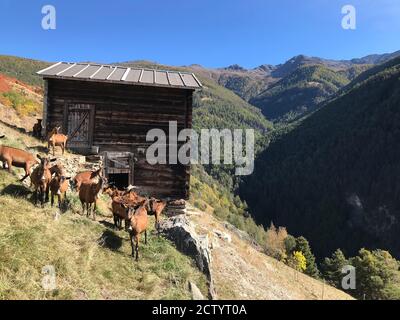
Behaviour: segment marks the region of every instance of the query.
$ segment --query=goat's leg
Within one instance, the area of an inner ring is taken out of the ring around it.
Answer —
[[[117,217],[117,229],[120,230],[121,228],[121,218],[119,217]]]
[[[37,188],[34,192],[35,200],[35,207],[37,205],[38,199],[38,190]]]
[[[135,258],[135,252],[134,247],[135,249],[135,244],[134,239],[133,232],[129,232],[131,244],[132,251],[131,256],[132,254],[132,258]]]
[[[84,215],[85,208],[85,204],[81,199],[82,211],[82,215]]]
[[[135,238],[136,246],[135,244],[136,256],[136,260],[137,262],[139,257],[138,253],[139,249],[140,233],[138,233]]]
[[[12,173],[12,160],[10,159],[6,159],[7,164],[9,173]]]
[[[114,227],[114,228],[118,229],[118,217],[114,214],[113,213]]]
[[[159,237],[160,234],[159,229],[159,214],[155,213],[155,229]]]
[[[144,231],[145,237],[145,243],[147,246],[147,230]]]
[[[93,213],[93,220],[96,221],[96,213],[97,205],[97,201],[95,200],[93,207],[93,211],[92,209]]]
[[[28,164],[26,164],[24,168],[25,172],[25,174],[20,180],[20,182],[24,181],[29,175],[30,177],[30,168]]]
[[[47,185],[45,189],[45,202],[48,202],[49,200],[49,191],[50,193],[49,185]]]
[[[44,208],[45,198],[45,191],[43,188],[40,190],[41,206],[43,208]]]
[[[50,198],[51,202],[51,207],[55,206],[54,205],[54,194],[55,193],[51,192],[51,200]]]

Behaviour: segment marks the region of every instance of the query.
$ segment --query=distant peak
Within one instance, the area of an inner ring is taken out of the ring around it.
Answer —
[[[203,68],[203,66],[199,64],[191,64],[187,67],[196,68]]]
[[[232,64],[234,65],[231,65],[223,69],[229,70],[236,71],[246,71],[246,69],[241,66],[237,64]]]
[[[261,65],[255,68],[255,70],[263,70],[261,71],[269,72],[275,69],[276,67],[272,65],[268,64],[264,64],[262,65]]]
[[[294,63],[302,61],[311,59],[311,58],[305,55],[301,54],[296,56],[295,56],[287,61],[287,63]]]

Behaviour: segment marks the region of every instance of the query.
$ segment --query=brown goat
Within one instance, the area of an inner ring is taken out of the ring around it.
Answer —
[[[68,181],[71,177],[66,177],[65,172],[62,165],[58,164],[50,168],[50,172],[55,174],[55,175],[51,180],[50,184],[51,200],[51,206],[55,205],[54,204],[54,198],[57,194],[58,200],[58,205],[60,209],[66,198],[66,194],[68,189],[69,184]]]
[[[50,162],[52,161],[47,158],[43,158],[38,155],[36,156],[41,160],[40,165],[33,170],[31,176],[31,183],[34,187],[35,191],[35,205],[37,204],[39,196],[40,198],[41,206],[44,207],[45,200],[48,201],[49,195],[49,187],[52,177],[50,169]]]
[[[97,202],[99,194],[101,193],[106,182],[106,179],[100,176],[98,183],[92,182],[84,182],[80,185],[79,196],[82,206],[82,212],[84,215],[85,207],[86,205],[87,217],[91,216],[89,209],[93,212],[93,220],[96,220],[96,214]]]
[[[155,228],[159,233],[159,226],[161,214],[166,206],[167,205],[166,201],[159,200],[154,198],[151,198],[149,201],[149,210],[148,214],[150,215],[154,215],[155,217]]]
[[[50,147],[52,147],[52,152],[54,157],[55,153],[55,148],[56,146],[60,146],[62,151],[62,155],[64,155],[64,153],[66,146],[68,138],[68,136],[63,134],[59,133],[59,131],[61,127],[56,127],[50,132],[48,140],[48,148],[50,152]]]
[[[134,208],[128,207],[128,215],[131,216],[129,229],[128,230],[130,235],[130,239],[132,248],[132,257],[138,261],[139,242],[141,234],[144,233],[145,235],[145,244],[147,244],[147,235],[148,221],[147,208],[148,204],[146,200],[140,207],[135,210]],[[136,252],[136,257],[134,256]]]
[[[3,168],[6,169],[6,164],[7,164],[9,172],[12,172],[12,165],[19,168],[23,168],[25,171],[25,176],[19,181],[22,181],[29,176],[31,172],[31,168],[35,165],[39,163],[35,156],[28,152],[23,150],[11,147],[5,146],[0,145],[0,159],[3,163]]]
[[[65,170],[63,165],[61,163],[57,163],[57,164],[52,166],[50,169],[50,171],[52,175],[54,174],[59,175],[63,175],[65,174]]]
[[[101,174],[101,170],[103,170],[101,168],[95,171],[86,171],[78,173],[74,178],[73,177],[72,183],[77,192],[79,192],[82,183],[84,183],[93,182],[93,178],[94,179]]]
[[[112,209],[113,215],[114,225],[117,229],[122,227],[122,219],[130,218],[126,216],[126,209],[122,206],[123,200],[121,197],[123,195],[124,191],[120,191],[115,187],[108,187],[103,190],[103,193],[108,194],[112,200]],[[125,228],[127,228],[127,222],[125,222]]]
[[[42,119],[37,119],[37,123],[35,123],[33,127],[32,134],[33,136],[39,139],[41,139],[42,135]]]
[[[115,197],[119,197],[124,195],[124,191],[122,191],[118,189],[114,186],[113,187],[107,186],[107,187],[103,189],[103,193],[104,193],[110,196],[111,199],[114,199]]]
[[[115,228],[122,228],[122,220],[126,221],[125,222],[125,229],[127,229],[131,218],[128,214],[127,207],[136,208],[143,204],[146,198],[138,196],[135,192],[128,192],[119,190],[115,187],[108,187],[103,191],[110,196],[112,200],[112,208],[114,223]]]
[[[114,226],[117,228],[122,228],[122,220],[126,221],[125,222],[125,229],[128,229],[130,218],[131,220],[131,215],[129,215],[129,210],[126,210],[126,207],[130,205],[129,203],[125,202],[123,198],[119,197],[114,197],[112,201],[112,209],[114,222]]]

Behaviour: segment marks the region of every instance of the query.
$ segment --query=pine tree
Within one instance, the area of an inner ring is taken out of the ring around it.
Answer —
[[[399,262],[394,259],[388,251],[378,250],[370,251],[365,249],[361,249],[358,256],[355,257],[350,260],[351,264],[356,268],[356,287],[355,296],[360,299],[366,298],[367,299],[377,300],[384,299],[400,299],[400,285]]]
[[[296,238],[296,246],[295,251],[301,251],[305,257],[306,259],[307,266],[305,272],[305,274],[309,275],[315,278],[319,278],[319,271],[317,267],[317,265],[315,261],[315,257],[312,252],[309,244],[307,240],[302,236]]]
[[[345,257],[343,253],[339,248],[333,253],[331,258],[325,258],[322,264],[321,263],[322,274],[324,278],[330,284],[338,288],[341,288],[341,282],[343,277],[342,268],[350,263],[348,261]]]
[[[290,256],[295,249],[296,247],[296,238],[291,235],[288,235],[285,240],[284,242],[287,256]]]

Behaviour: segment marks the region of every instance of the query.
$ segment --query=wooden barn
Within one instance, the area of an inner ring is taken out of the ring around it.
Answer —
[[[194,90],[200,88],[201,84],[194,74],[175,71],[169,71],[91,64],[60,62],[38,72],[44,79],[44,92],[43,127],[45,135],[56,126],[61,126],[63,133],[69,136],[68,149],[87,155],[95,153],[102,155],[105,174],[110,182],[114,182],[118,187],[124,187],[130,184],[137,186],[150,195],[163,198],[188,198],[189,194],[190,166],[179,164],[149,164],[146,160],[146,149],[153,142],[146,142],[146,135],[149,130],[155,128],[164,130],[167,134],[166,149],[169,145],[168,137],[169,121],[176,121],[178,130],[192,127],[192,97]]]

